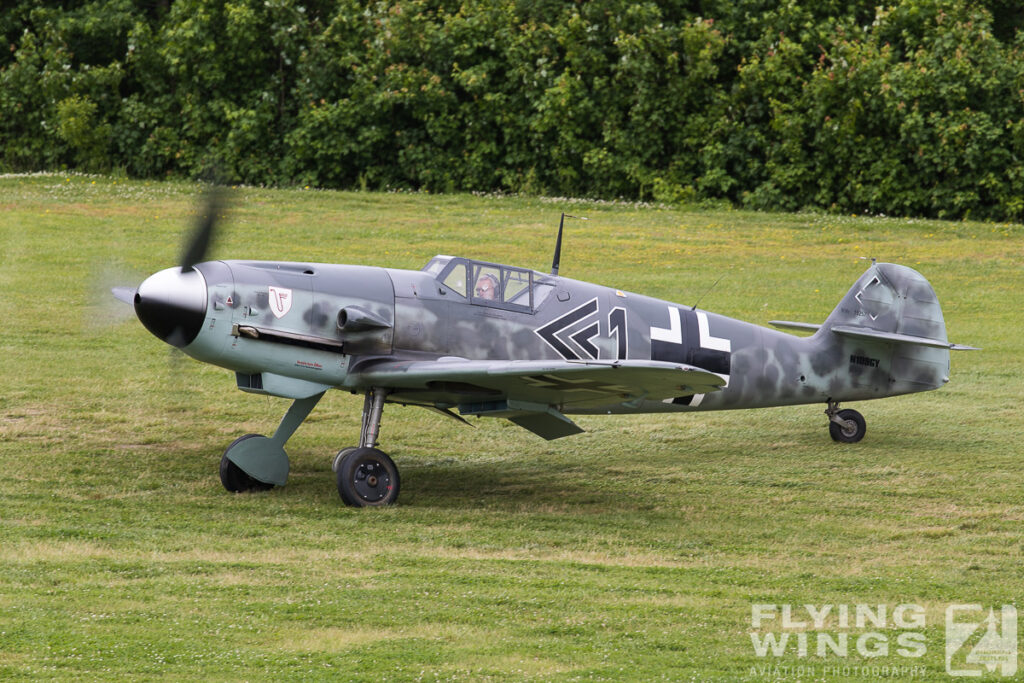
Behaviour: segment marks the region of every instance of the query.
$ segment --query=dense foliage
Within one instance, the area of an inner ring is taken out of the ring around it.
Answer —
[[[1015,0],[906,0],[879,8],[876,1],[695,0],[674,2],[515,0],[356,2],[349,0],[109,0],[50,2],[19,0],[0,13],[0,31],[9,49],[0,51],[0,169],[18,171],[68,167],[91,171],[119,169],[136,176],[216,174],[247,183],[349,187],[503,191],[684,201],[722,199],[753,208],[804,208],[924,216],[1020,219],[1024,213],[1024,12]]]

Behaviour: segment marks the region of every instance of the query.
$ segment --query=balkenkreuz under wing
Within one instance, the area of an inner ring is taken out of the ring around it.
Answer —
[[[722,376],[693,366],[669,362],[638,360],[540,361],[478,361],[443,358],[431,361],[370,361],[352,369],[348,378],[362,387],[378,386],[388,388],[396,398],[400,395],[415,400],[447,403],[460,406],[473,403],[501,400],[515,400],[570,409],[614,404],[640,400],[659,400],[720,390],[727,382]]]

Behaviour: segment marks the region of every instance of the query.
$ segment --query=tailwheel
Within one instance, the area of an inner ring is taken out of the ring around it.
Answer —
[[[829,426],[830,437],[835,441],[846,443],[855,443],[860,441],[866,433],[866,423],[864,418],[858,411],[850,409],[838,410],[837,404],[831,404],[826,411],[830,419]]]
[[[385,453],[375,448],[359,447],[342,456],[338,464],[336,478],[339,494],[345,504],[353,507],[376,506],[383,506],[392,504],[397,500],[400,484],[398,469],[392,459]]]
[[[275,485],[257,480],[249,475],[229,459],[228,453],[239,443],[255,438],[266,439],[260,435],[254,434],[247,434],[237,439],[228,446],[221,459],[219,471],[221,482],[227,491],[237,493],[256,491],[266,491],[272,489]]]

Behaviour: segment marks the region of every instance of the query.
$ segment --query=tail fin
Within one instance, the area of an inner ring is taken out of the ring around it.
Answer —
[[[920,273],[906,266],[886,263],[875,263],[858,280],[822,325],[823,330],[841,327],[860,327],[883,333],[895,334],[936,341],[949,348],[944,321],[939,303],[932,287]]]
[[[889,394],[906,393],[937,388],[949,381],[949,349],[958,347],[948,342],[944,320],[939,303],[932,287],[922,275],[913,269],[896,264],[878,263],[872,265],[858,280],[828,317],[815,336],[821,339],[836,334],[850,357],[851,370],[859,364],[882,369],[888,365]]]

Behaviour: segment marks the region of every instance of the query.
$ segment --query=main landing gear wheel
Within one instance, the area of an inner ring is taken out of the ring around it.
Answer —
[[[849,409],[835,411],[834,415],[830,415],[829,430],[831,438],[836,442],[849,443],[859,442],[864,436],[866,432],[866,422],[862,415],[855,410]]]
[[[240,493],[254,491],[266,491],[272,489],[274,485],[257,480],[246,473],[228,458],[228,452],[237,444],[248,439],[261,437],[256,434],[247,434],[237,439],[229,445],[221,459],[219,471],[222,484],[229,492]]]
[[[392,459],[385,453],[375,448],[367,447],[353,448],[338,461],[336,481],[340,496],[345,504],[354,507],[392,505],[397,500],[400,484],[398,470]]]
[[[357,447],[347,447],[340,450],[336,455],[332,463],[332,472],[337,473],[340,463],[344,458],[346,456],[357,449]]]

